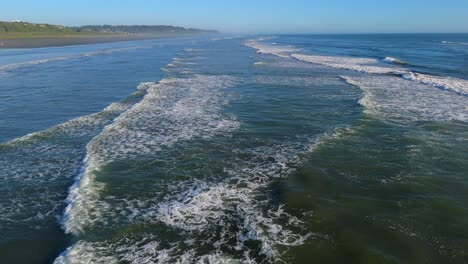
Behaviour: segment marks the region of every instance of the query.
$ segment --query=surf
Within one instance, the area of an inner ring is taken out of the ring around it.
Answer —
[[[382,59],[382,61],[393,64],[402,65],[407,65],[408,63],[399,59],[392,57],[386,57]]]
[[[0,65],[0,71],[9,71],[20,68],[43,64],[51,63],[61,61],[71,60],[102,55],[108,55],[112,54],[116,52],[123,52],[135,50],[137,49],[148,48],[148,46],[136,46],[134,47],[119,48],[109,49],[102,49],[104,50],[86,52],[75,54],[60,56],[49,58],[40,59],[13,63],[2,65]]]
[[[468,96],[468,80],[450,77],[439,76],[435,76],[427,74],[413,72],[406,68],[400,67],[387,67],[379,64],[379,60],[371,58],[341,57],[337,56],[310,55],[295,53],[299,50],[293,47],[273,45],[264,43],[259,43],[259,40],[249,40],[244,45],[254,48],[260,53],[269,54],[285,58],[291,58],[310,63],[318,64],[333,68],[342,69],[371,74],[397,75],[403,78],[456,93],[461,95]],[[406,63],[391,57],[387,57],[383,60],[399,65],[406,65]]]
[[[87,143],[118,116],[132,105],[142,96],[141,91],[137,91],[122,101],[111,104],[100,112],[76,118],[46,130],[32,133],[5,143],[0,144],[0,174],[1,190],[5,199],[0,199],[0,229],[5,236],[12,240],[21,238],[21,234],[11,233],[15,230],[19,229],[29,233],[28,237],[33,240],[43,236],[44,232],[55,232],[54,226],[61,217],[64,207],[63,200],[67,195],[67,191],[78,171],[86,152],[85,147]],[[8,188],[14,188],[16,192],[10,192]]]

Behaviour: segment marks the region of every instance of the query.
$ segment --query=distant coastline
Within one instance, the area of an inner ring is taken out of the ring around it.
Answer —
[[[37,24],[20,21],[13,22],[0,22],[0,48],[34,48],[64,46],[127,41],[160,38],[195,35],[206,34],[215,34],[219,32],[212,30],[206,30],[169,26],[129,26],[123,25],[119,26],[103,25],[93,25],[77,27],[67,27],[58,25],[42,24]]]

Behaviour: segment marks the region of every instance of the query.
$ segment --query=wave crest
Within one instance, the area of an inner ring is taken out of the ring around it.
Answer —
[[[289,46],[271,45],[264,43],[260,43],[259,40],[252,40],[245,43],[248,46],[257,49],[259,53],[262,53],[274,55],[285,58],[293,58],[302,61],[326,66],[336,68],[372,74],[398,75],[405,79],[418,82],[427,85],[451,91],[463,95],[468,95],[468,80],[449,77],[441,77],[425,74],[415,73],[406,68],[400,67],[386,67],[379,64],[379,60],[370,58],[341,57],[337,56],[310,55],[294,53],[299,50]],[[407,63],[392,57],[387,57],[382,60],[393,64],[404,65]]]
[[[392,57],[385,57],[382,61],[394,64],[401,65],[406,65],[409,64],[405,62],[396,58]]]

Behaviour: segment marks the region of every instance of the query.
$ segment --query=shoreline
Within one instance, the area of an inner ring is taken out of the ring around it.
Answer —
[[[35,48],[56,47],[80,45],[93,44],[106,43],[130,41],[163,38],[187,36],[191,36],[191,34],[156,34],[154,35],[114,35],[84,36],[68,36],[46,37],[22,38],[4,38],[0,37],[0,49],[12,49]]]

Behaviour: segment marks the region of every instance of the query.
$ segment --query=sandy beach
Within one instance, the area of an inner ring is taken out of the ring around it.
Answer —
[[[53,37],[22,38],[2,38],[0,35],[0,48],[6,49],[11,48],[30,48],[53,47],[64,46],[79,45],[101,43],[117,42],[147,39],[158,38],[171,37],[180,36],[176,34],[159,34],[157,35],[110,35],[88,36],[75,36]]]

